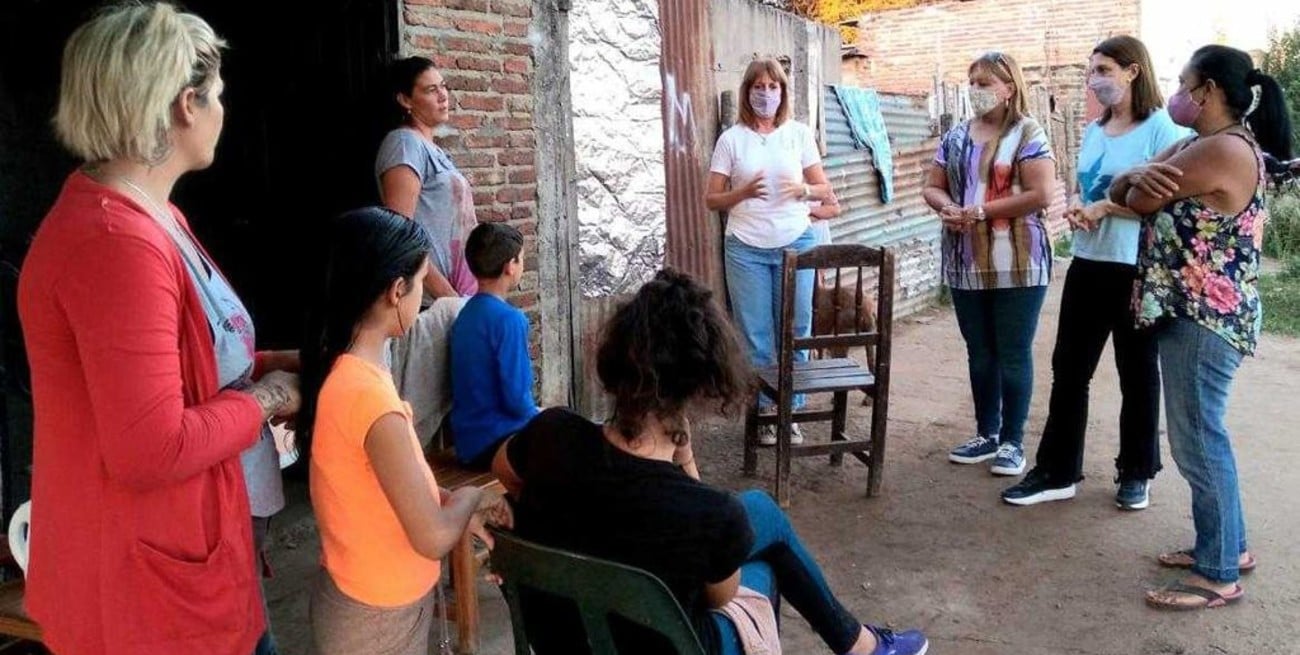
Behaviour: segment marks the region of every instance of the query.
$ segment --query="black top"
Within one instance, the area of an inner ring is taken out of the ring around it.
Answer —
[[[693,479],[672,463],[638,457],[617,448],[606,440],[601,426],[565,409],[554,408],[541,413],[507,444],[507,459],[525,485],[515,508],[516,531],[523,539],[644,569],[665,583],[694,622],[707,651],[715,637],[703,598],[704,584],[721,582],[736,572],[747,556],[755,540],[743,506],[734,496]],[[559,615],[529,622],[529,636],[538,655],[586,653],[582,630],[570,604],[568,620]],[[621,652],[665,652],[664,647],[655,648],[646,634],[627,635],[635,630],[619,630],[614,633]],[[553,609],[556,603],[539,603],[528,612],[536,616],[535,608]]]

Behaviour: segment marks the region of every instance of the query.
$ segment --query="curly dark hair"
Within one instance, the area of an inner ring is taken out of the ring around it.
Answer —
[[[606,391],[614,397],[614,412],[610,422],[628,441],[640,434],[648,417],[659,420],[678,446],[689,440],[684,415],[698,404],[725,416],[736,416],[750,399],[754,376],[737,333],[710,291],[688,274],[667,267],[657,273],[653,280],[642,286],[633,299],[623,304],[605,326],[597,358],[597,373]]]

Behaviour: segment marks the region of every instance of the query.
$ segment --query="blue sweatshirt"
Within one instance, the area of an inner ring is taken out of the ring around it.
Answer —
[[[533,382],[532,365],[528,350],[529,323],[525,314],[504,300],[488,293],[478,293],[468,300],[452,326],[450,335],[452,404],[450,419],[457,459],[464,463],[471,462],[526,425],[538,411],[532,392]]]

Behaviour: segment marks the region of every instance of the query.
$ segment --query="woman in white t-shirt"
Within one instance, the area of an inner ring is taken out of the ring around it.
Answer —
[[[755,368],[774,365],[781,310],[780,286],[783,251],[790,247],[802,252],[819,244],[816,232],[812,229],[808,201],[823,201],[823,206],[834,207],[835,197],[824,171],[812,129],[790,118],[791,107],[788,78],[780,64],[772,59],[757,59],[747,67],[738,93],[739,122],[720,135],[713,154],[706,203],[711,210],[728,212],[724,250],[726,276],[735,322],[744,336]],[[799,272],[793,325],[798,335],[807,336],[811,329],[813,270]],[[765,426],[759,433],[760,444],[773,445],[776,441],[773,427]],[[803,442],[798,424],[792,425],[792,443]],[[773,399],[762,395],[760,409],[771,410]],[[817,218],[827,218],[837,212],[821,208]],[[803,397],[795,397],[795,408],[802,406]]]

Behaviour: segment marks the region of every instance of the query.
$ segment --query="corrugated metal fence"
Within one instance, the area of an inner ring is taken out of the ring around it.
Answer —
[[[831,222],[832,241],[838,243],[859,243],[893,248],[898,262],[895,314],[901,316],[917,311],[936,299],[940,286],[940,248],[941,224],[938,217],[923,201],[922,189],[926,167],[933,158],[938,141],[933,136],[928,109],[921,100],[906,96],[881,96],[881,105],[894,152],[894,197],[888,205],[881,202],[877,173],[868,150],[854,150],[848,121],[832,89],[825,87],[826,152],[824,167],[843,208],[841,216]]]

